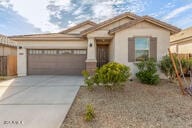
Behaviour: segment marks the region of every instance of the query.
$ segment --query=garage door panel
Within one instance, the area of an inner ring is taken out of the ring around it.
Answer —
[[[51,55],[37,54],[33,55],[29,54],[28,57],[28,74],[31,75],[80,75],[83,69],[84,71],[85,67],[86,54],[63,54]],[[59,53],[58,51],[57,53]]]

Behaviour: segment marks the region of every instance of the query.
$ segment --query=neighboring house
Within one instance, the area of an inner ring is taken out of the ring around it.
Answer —
[[[170,39],[171,51],[175,53],[186,54],[192,54],[192,27],[188,28],[184,30],[183,30],[180,32],[171,36]]]
[[[6,36],[0,35],[0,76],[5,76],[16,75],[17,73],[17,43],[14,41],[7,38]]]
[[[170,35],[174,34],[180,31],[180,29],[166,23],[153,18],[148,16],[141,17],[131,13],[125,13],[105,21],[98,24],[91,21],[86,21],[66,30],[58,33],[40,34],[28,35],[12,36],[11,38],[17,41],[19,45],[18,52],[18,76],[33,75],[51,74],[55,75],[62,74],[73,75],[77,75],[81,74],[81,71],[86,69],[90,72],[94,72],[97,67],[101,67],[102,65],[112,61],[118,62],[126,65],[130,67],[133,74],[137,71],[134,63],[143,59],[147,57],[152,57],[158,61],[160,60],[162,56],[166,54],[169,47],[169,39]]]

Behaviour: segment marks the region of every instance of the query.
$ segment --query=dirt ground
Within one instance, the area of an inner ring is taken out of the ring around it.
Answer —
[[[113,91],[102,87],[95,87],[94,91],[88,91],[86,87],[81,87],[73,104],[61,128],[192,128],[192,97],[186,96],[181,95],[180,91],[178,86],[166,80],[162,80],[159,85],[155,86],[151,86],[142,84],[136,81],[128,82],[123,90],[117,90]],[[88,122],[84,121],[84,117],[85,109],[87,104],[92,104],[95,109],[96,117],[92,122]]]
[[[0,76],[0,82],[3,81],[11,79],[16,77],[18,76]]]

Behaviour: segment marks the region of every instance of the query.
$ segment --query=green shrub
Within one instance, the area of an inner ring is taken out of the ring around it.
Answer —
[[[122,64],[121,64],[114,62],[110,62],[110,63],[103,65],[100,69],[96,70],[95,76],[94,78],[97,83],[101,83],[106,86],[112,85],[113,86],[121,85],[121,83],[126,82],[130,76],[130,68]]]
[[[153,59],[149,59],[145,61],[142,61],[136,64],[139,70],[140,71],[136,73],[136,77],[143,83],[145,84],[154,85],[158,83],[159,81],[159,76],[155,73],[157,73],[157,70],[155,62]]]
[[[99,85],[101,83],[99,79],[99,68],[97,68],[94,75],[93,76],[92,75],[94,84]]]
[[[85,71],[82,71],[82,75],[84,76],[84,82],[89,90],[93,90],[94,81],[94,77],[90,76],[90,75],[87,71],[83,70]]]
[[[192,70],[192,59],[189,59],[188,62],[190,70],[191,68]]]
[[[84,77],[84,81],[88,88],[88,89],[92,90],[94,84],[99,85],[103,85],[107,87],[121,87],[119,86],[123,84],[122,83],[126,82],[130,76],[130,68],[122,64],[121,64],[114,62],[110,62],[110,63],[103,65],[101,68],[97,69],[96,70],[95,74],[91,76],[89,74],[87,71],[82,71],[82,73]]]
[[[184,58],[182,58],[180,59],[181,63],[181,66],[184,74],[187,74],[188,70],[189,70],[190,64],[189,60]],[[178,70],[180,74],[181,72],[181,70],[179,66]]]
[[[164,55],[161,61],[160,60],[159,66],[162,72],[172,81],[176,79],[175,71],[170,57],[167,54],[165,57]],[[192,66],[192,61],[190,58],[189,60],[184,58],[181,58],[180,60],[183,73],[186,74],[188,71]],[[176,66],[177,69],[179,74],[181,74],[181,70],[179,62],[179,60],[178,60],[176,55],[173,55],[173,56]]]
[[[91,121],[95,118],[95,114],[93,106],[90,104],[89,103],[86,107],[86,108],[85,112],[86,110],[85,115],[85,121]]]
[[[159,64],[160,69],[171,81],[176,79],[175,71],[171,60],[169,56],[167,55],[165,56],[163,56],[162,59]],[[178,63],[175,55],[174,58],[174,59],[176,63],[177,68],[178,67]]]

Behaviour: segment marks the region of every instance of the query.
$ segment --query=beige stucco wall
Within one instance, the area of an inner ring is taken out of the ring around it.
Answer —
[[[88,42],[87,53],[87,58],[86,62],[96,62],[97,61],[96,58],[96,50],[97,46],[96,48],[96,42],[95,38],[88,38]],[[92,45],[91,47],[89,46]]]
[[[24,49],[17,49],[17,75],[20,76],[26,76],[27,74],[27,50],[23,48]]]
[[[102,37],[106,38],[110,38],[114,37],[108,34],[108,30],[98,30],[93,32],[92,32],[87,35],[88,38],[102,38]]]
[[[114,43],[115,39],[113,38],[110,43],[109,46],[109,61],[113,61],[114,59],[114,47],[115,41]]]
[[[180,53],[187,54],[192,53],[192,40],[191,42],[184,44],[179,44],[178,47],[178,53]]]
[[[94,37],[106,37],[111,38],[114,37],[108,34],[109,30],[119,26],[120,25],[121,25],[130,21],[132,19],[128,18],[124,18],[122,19],[117,21],[111,24],[97,30],[88,34],[87,37],[91,38]]]
[[[18,47],[17,52],[17,59],[18,59],[17,63],[18,67],[17,66],[18,70],[17,69],[18,76],[26,76],[27,74],[27,49],[87,49],[87,40],[82,40],[84,41],[20,41],[18,42],[18,46],[22,46],[24,48],[20,49]]]
[[[171,46],[171,50],[172,52],[176,51],[176,46],[177,44],[178,49],[178,53],[187,54],[192,53],[192,40],[187,40],[189,41],[182,41],[182,43],[180,43],[172,45]]]
[[[132,20],[131,19],[127,17],[128,18],[124,18],[115,22],[114,23],[109,25],[102,28],[102,30],[109,30],[119,26],[128,22]]]
[[[166,30],[160,28],[150,24],[146,22],[142,22],[132,27],[121,31],[116,33],[115,36],[115,43],[114,48],[115,50],[114,61],[124,64],[130,67],[133,75],[137,72],[137,69],[134,63],[132,63],[128,62],[128,39],[129,37],[140,36],[148,36],[157,37],[157,57],[158,61],[166,54],[168,53],[167,49],[169,48],[169,40],[170,32]]]
[[[18,42],[18,45],[24,46],[22,47],[29,49],[29,48],[48,49],[86,49],[87,47],[87,40],[82,40],[84,41],[24,41]]]
[[[0,44],[0,56],[4,56],[13,55],[17,55],[17,49],[12,47],[2,46]]]
[[[171,45],[170,47],[170,51],[173,53],[177,53],[177,46],[175,45]]]

